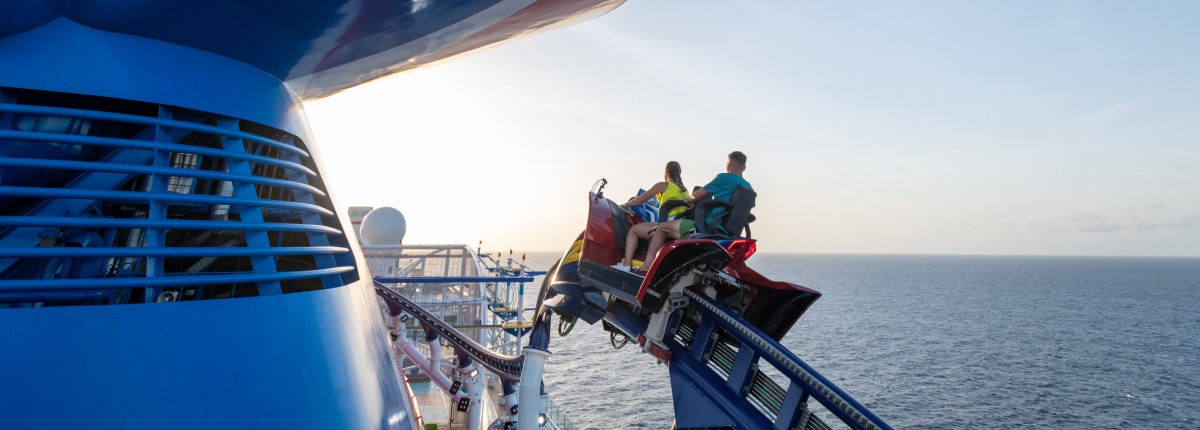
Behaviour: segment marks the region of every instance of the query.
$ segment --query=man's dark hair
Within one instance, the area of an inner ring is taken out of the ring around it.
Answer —
[[[729,153],[728,158],[736,162],[742,166],[746,165],[747,158],[745,154],[740,151],[736,151]]]

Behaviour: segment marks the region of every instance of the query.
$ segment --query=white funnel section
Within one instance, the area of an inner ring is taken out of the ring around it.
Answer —
[[[524,351],[525,359],[519,387],[518,426],[518,430],[539,430],[538,417],[542,413],[541,390],[542,377],[545,363],[552,353],[534,348],[526,347]]]

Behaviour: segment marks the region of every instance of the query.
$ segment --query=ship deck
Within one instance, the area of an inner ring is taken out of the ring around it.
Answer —
[[[453,410],[451,397],[421,375],[410,375],[410,385],[426,430],[468,430],[466,413]],[[498,408],[501,384],[497,383],[485,388],[487,394],[484,398],[485,403],[484,422],[490,424],[495,421],[501,412]]]

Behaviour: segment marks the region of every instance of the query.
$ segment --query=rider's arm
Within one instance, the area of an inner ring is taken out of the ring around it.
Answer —
[[[620,206],[624,208],[627,208],[643,204],[651,198],[665,191],[667,187],[667,182],[659,182],[654,185],[648,190]]]
[[[698,188],[684,201],[690,206],[694,206],[695,202],[702,199],[706,197],[710,193],[704,188]]]

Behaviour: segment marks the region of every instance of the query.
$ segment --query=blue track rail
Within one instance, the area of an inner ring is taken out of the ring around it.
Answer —
[[[692,423],[693,420],[713,420],[712,415],[724,415],[735,428],[814,429],[830,428],[808,408],[808,400],[813,399],[851,428],[864,430],[891,429],[886,423],[776,341],[753,326],[729,309],[688,288],[683,294],[689,301],[687,322],[675,314],[673,335],[665,340],[672,353],[670,370],[675,391],[678,428],[707,426],[712,423]],[[697,402],[706,402],[721,412],[713,414],[700,413],[683,415],[678,413],[681,407],[696,411]],[[777,370],[784,380],[777,381],[762,370],[764,366],[762,360]]]

